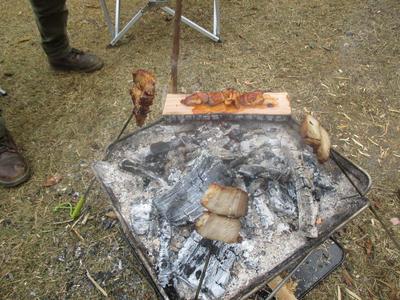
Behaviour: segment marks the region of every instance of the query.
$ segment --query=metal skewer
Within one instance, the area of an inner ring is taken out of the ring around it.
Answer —
[[[395,237],[393,231],[388,227],[386,225],[375,209],[370,204],[369,208],[372,213],[378,221],[379,221],[385,232],[392,241],[398,250],[400,251],[400,244]],[[330,156],[351,184],[362,198],[366,198],[365,195],[353,181],[341,163],[336,159],[335,155],[331,150]]]
[[[205,264],[201,273],[198,286],[196,290],[196,292],[194,300],[198,300],[199,298],[200,292],[203,285],[208,266],[211,258],[212,254],[216,254],[219,248],[215,245],[213,240],[211,240],[203,238],[200,242],[199,244],[201,244],[207,248],[208,248],[208,253],[206,257]]]
[[[208,266],[212,253],[212,249],[210,248],[207,255],[204,267],[203,268],[199,281],[199,283],[196,291],[195,298],[193,299],[198,300],[199,298],[199,296],[203,283],[206,273]]]
[[[304,256],[301,260],[292,270],[289,274],[285,276],[282,280],[276,287],[269,295],[265,300],[271,300],[276,294],[285,284],[292,276],[298,269],[307,259],[313,252],[313,250],[312,250]]]

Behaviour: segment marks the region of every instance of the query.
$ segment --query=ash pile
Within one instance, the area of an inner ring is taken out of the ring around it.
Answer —
[[[310,149],[303,144],[297,132],[286,123],[245,121],[230,123],[209,121],[178,124],[159,123],[136,133],[118,144],[113,150],[110,160],[95,163],[94,170],[108,192],[112,193],[118,208],[154,272],[158,285],[164,288],[171,299],[193,299],[208,251],[203,239],[194,229],[194,223],[204,210],[199,201],[211,183],[237,187],[249,194],[248,214],[241,220],[241,242],[236,244],[215,243],[219,250],[211,258],[201,292],[201,299],[234,299],[246,288],[270,275],[272,270],[283,263],[298,250],[306,246],[308,242],[336,225],[335,220],[357,205],[352,188],[343,175],[329,162],[323,166],[318,163]]]

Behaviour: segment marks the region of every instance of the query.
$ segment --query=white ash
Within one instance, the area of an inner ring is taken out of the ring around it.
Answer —
[[[250,198],[248,214],[242,220],[242,243],[231,245],[218,244],[220,249],[216,257],[211,259],[200,299],[233,298],[255,280],[263,277],[306,244],[309,232],[302,230],[303,222],[312,222],[317,216],[323,220],[322,224],[311,228],[313,236],[337,226],[337,216],[353,210],[357,205],[357,200],[353,198],[338,200],[355,193],[345,178],[333,164],[319,165],[310,150],[303,145],[297,133],[285,123],[276,123],[243,121],[235,124],[220,122],[169,124],[161,123],[133,135],[115,148],[109,160],[95,163],[94,169],[106,187],[115,197],[122,215],[130,227],[136,239],[142,244],[150,263],[158,276],[158,282],[161,286],[172,285],[179,297],[186,299],[193,299],[207,250],[194,229],[193,222],[203,208],[199,203],[201,195],[212,181],[238,186],[249,193]],[[178,222],[168,218],[161,210],[179,212],[180,205],[175,207],[173,201],[164,202],[164,195],[168,195],[175,188],[181,201],[191,198],[189,203]],[[304,193],[299,191],[298,176],[305,177],[308,184],[307,208],[316,211],[310,220],[297,200]],[[134,171],[121,170],[121,164],[125,159],[134,163]],[[207,170],[199,170],[208,158],[207,166]],[[199,186],[188,189],[189,182]],[[191,193],[185,194],[180,188]],[[300,171],[299,166],[307,171]]]

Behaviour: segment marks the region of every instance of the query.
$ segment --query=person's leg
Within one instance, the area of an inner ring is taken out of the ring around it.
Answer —
[[[30,0],[35,16],[36,21],[42,40],[42,46],[45,52],[50,59],[64,57],[70,53],[71,49],[69,43],[67,31],[67,27],[68,11],[66,5],[66,0]]]
[[[16,186],[28,180],[30,176],[30,171],[23,157],[19,153],[17,148],[10,134],[6,128],[4,119],[1,115],[1,109],[0,112],[0,186],[11,187]]]
[[[2,116],[1,109],[0,110],[0,141],[5,137],[6,133],[5,121],[4,120]]]
[[[55,69],[66,71],[72,71],[91,72],[99,69],[103,66],[103,62],[96,56],[70,47],[67,30],[68,11],[66,7],[66,0],[30,0],[35,16],[37,25],[41,36],[43,48],[48,57],[50,65]]]

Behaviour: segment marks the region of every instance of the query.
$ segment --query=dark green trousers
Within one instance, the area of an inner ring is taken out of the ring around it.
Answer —
[[[59,58],[69,53],[71,49],[69,45],[67,30],[68,11],[66,5],[66,0],[30,0],[36,20],[37,25],[41,36],[42,46],[45,52],[49,58]]]
[[[3,118],[2,119],[1,110],[0,108],[0,143],[5,135],[5,122]]]
[[[64,56],[69,53],[71,49],[69,45],[67,30],[67,25],[68,11],[66,7],[66,0],[29,0],[32,6],[39,32],[40,32],[42,43],[42,47],[49,58],[59,58]],[[4,119],[1,115],[1,108],[0,111],[0,143],[5,135],[5,123]]]

